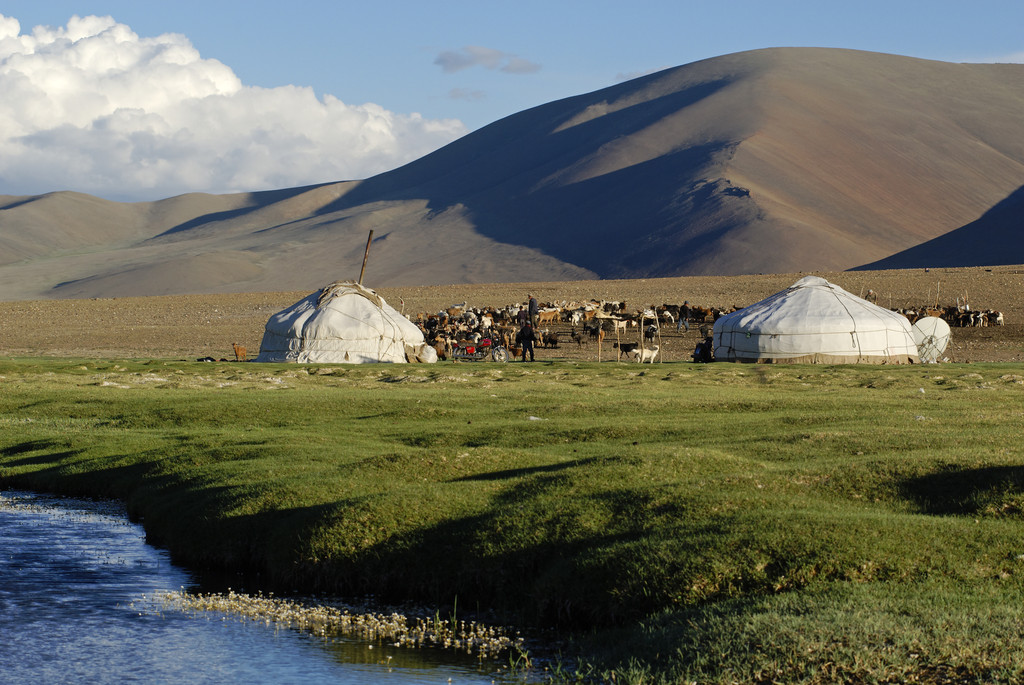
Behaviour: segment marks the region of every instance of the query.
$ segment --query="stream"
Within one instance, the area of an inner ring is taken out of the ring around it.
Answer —
[[[147,545],[142,527],[129,521],[121,504],[69,499],[15,491],[0,491],[0,683],[244,683],[248,685],[309,682],[352,684],[387,683],[519,683],[529,680],[522,672],[510,673],[508,656],[483,659],[449,650],[426,648],[397,648],[381,643],[338,637],[321,637],[305,631],[208,612],[185,612],[154,600],[166,592],[197,591],[195,578],[187,571],[171,563],[167,552]]]

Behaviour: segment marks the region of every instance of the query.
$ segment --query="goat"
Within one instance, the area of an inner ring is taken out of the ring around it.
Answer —
[[[560,318],[561,313],[559,309],[546,309],[538,312],[538,324],[549,324],[558,322]]]
[[[628,357],[632,355],[639,347],[639,343],[634,342],[620,343],[613,343],[613,348],[617,349],[617,359],[621,359],[621,356],[624,354]]]
[[[551,332],[549,329],[540,330],[539,339],[542,346],[546,348],[552,347],[557,348],[559,345],[559,334],[556,332]]]

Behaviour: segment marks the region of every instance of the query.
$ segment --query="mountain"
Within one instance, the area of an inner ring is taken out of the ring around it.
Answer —
[[[968,267],[1024,264],[1024,185],[976,221],[898,253],[858,268],[864,270],[872,270],[941,267]]]
[[[1024,184],[1024,64],[952,64],[862,51],[810,48],[775,48],[716,57],[529,109],[497,121],[405,166],[368,179],[285,190],[222,196],[194,194],[148,203],[114,203],[70,192],[33,197],[0,197],[0,299],[83,297],[317,289],[331,280],[357,277],[369,231],[375,231],[364,282],[376,287],[485,282],[509,282],[842,270],[893,259],[916,246],[950,234],[947,251],[985,231],[976,259],[998,264],[1014,249],[1013,263],[1024,263],[1013,222],[988,213]]]

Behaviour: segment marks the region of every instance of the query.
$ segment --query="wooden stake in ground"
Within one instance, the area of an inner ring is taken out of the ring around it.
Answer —
[[[659,364],[664,361],[664,344],[662,339],[660,323],[657,318],[657,314],[656,312],[655,325],[657,326],[658,346],[658,354],[657,356]]]
[[[644,330],[645,324],[645,314],[643,309],[641,309],[639,317],[638,336],[638,346],[639,352],[638,361],[642,361],[645,348]]]
[[[361,285],[363,278],[368,257],[368,255],[373,235],[373,230],[370,230],[369,233],[364,253],[364,256],[360,273],[358,281],[358,284]]]

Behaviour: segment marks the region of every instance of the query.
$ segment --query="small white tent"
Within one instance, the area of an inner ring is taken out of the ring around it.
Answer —
[[[426,344],[421,330],[373,291],[354,282],[335,282],[274,315],[267,322],[257,362],[348,363],[402,362],[411,361],[437,362],[436,352]]]
[[[919,363],[919,356],[909,321],[901,315],[868,302],[819,277],[806,276],[789,288],[750,306],[719,318],[713,328],[714,355],[717,361],[784,363],[818,363],[839,364],[862,363]]]

